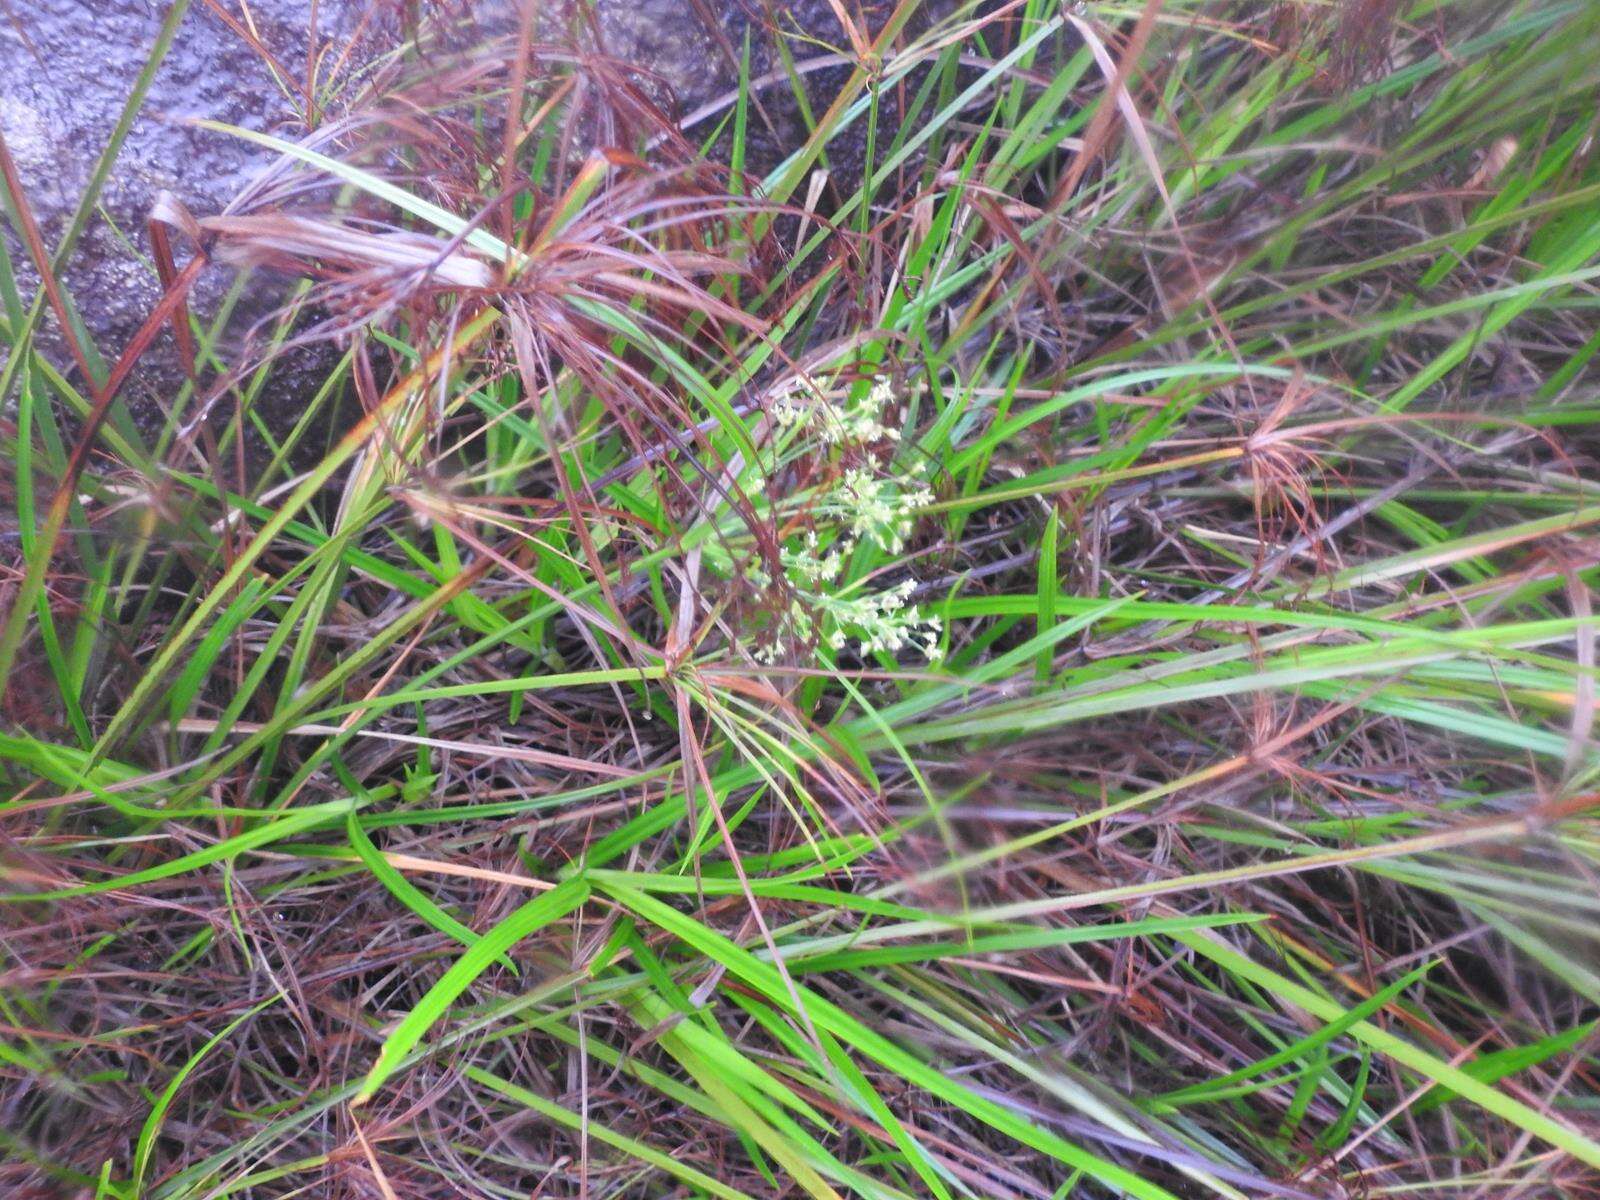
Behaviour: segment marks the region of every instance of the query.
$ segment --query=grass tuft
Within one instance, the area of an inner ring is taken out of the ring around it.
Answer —
[[[0,267],[0,596],[0,1192],[168,1200],[294,1196],[1574,1197],[1600,1194],[1600,796],[1593,589],[1600,584],[1598,9],[1572,0],[843,5],[830,40],[755,21],[739,86],[679,120],[661,80],[574,27],[568,40],[412,46],[352,91],[306,89],[305,128],[265,133],[211,123],[278,156],[226,213],[197,215],[169,196],[151,217],[166,300],[129,347],[36,340],[83,305],[58,282],[73,240],[46,246],[7,155]],[[187,282],[229,268],[302,281],[276,328],[241,332],[186,308]],[[187,364],[160,431],[142,435],[118,386],[166,336]],[[251,403],[296,344],[331,345],[327,375],[288,428]],[[765,151],[787,121],[804,130],[776,161]],[[46,286],[20,294],[23,258]]]

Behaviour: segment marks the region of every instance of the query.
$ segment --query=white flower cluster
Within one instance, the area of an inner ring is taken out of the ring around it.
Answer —
[[[916,584],[909,578],[880,593],[863,590],[862,583],[840,584],[855,548],[868,544],[890,554],[901,553],[919,512],[935,499],[921,468],[899,473],[881,462],[872,448],[899,441],[899,434],[881,421],[894,396],[891,381],[880,377],[863,399],[839,410],[818,393],[808,399],[797,386],[789,388],[772,404],[773,419],[786,428],[804,427],[827,446],[848,446],[863,452],[864,465],[849,466],[816,505],[815,513],[838,522],[839,535],[825,546],[814,530],[781,551],[781,564],[792,595],[783,623],[789,635],[806,642],[818,634],[819,622],[827,627],[826,643],[836,652],[855,642],[863,654],[916,651],[934,663],[941,655],[942,621],[908,602]],[[782,654],[782,640],[776,637],[757,649],[757,658],[772,663]],[[771,582],[758,567],[750,575],[758,587]]]
[[[919,651],[932,665],[942,657],[942,621],[937,615],[923,615],[918,607],[907,603],[916,581],[908,579],[885,591],[857,596],[839,595],[827,598],[823,605],[838,626],[829,637],[830,647],[836,651],[844,648],[852,635],[863,653],[887,652],[893,654],[907,647]],[[854,631],[848,637],[845,628]]]
[[[824,445],[854,444],[859,445],[898,441],[900,432],[881,423],[881,416],[893,398],[893,384],[887,377],[878,377],[869,392],[859,400],[843,407],[836,407],[812,385],[797,378],[781,391],[771,405],[770,413],[779,425],[786,427],[803,426],[815,433]]]
[[[869,541],[889,553],[900,553],[912,529],[918,511],[933,502],[933,493],[921,477],[921,469],[902,474],[879,474],[868,468],[849,468],[840,480],[836,491],[819,503],[818,512],[843,520],[849,539]]]
[[[819,616],[833,627],[826,641],[833,651],[843,650],[854,640],[862,654],[884,652],[894,654],[906,649],[917,651],[933,665],[942,658],[942,621],[937,615],[924,615],[917,605],[907,603],[917,584],[909,578],[882,592],[832,591],[826,585],[835,581],[844,564],[834,552],[820,559],[807,552],[784,552],[784,565],[791,582],[798,580],[816,581],[820,588],[796,587],[786,615],[788,629],[797,639],[808,640],[815,634]],[[758,645],[755,657],[766,664],[776,662],[783,654],[782,642],[775,638]]]

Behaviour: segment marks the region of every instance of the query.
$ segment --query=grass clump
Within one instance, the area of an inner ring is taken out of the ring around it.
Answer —
[[[1598,1187],[1594,547],[1596,543],[1597,10],[1584,3],[1058,4],[1022,0],[852,29],[806,144],[759,176],[742,153],[758,106],[815,73],[795,40],[782,81],[746,79],[689,130],[731,161],[711,166],[630,68],[587,49],[494,47],[381,79],[303,139],[267,139],[282,161],[234,213],[164,216],[201,248],[146,331],[192,342],[196,403],[146,443],[117,394],[51,364],[5,262],[7,566],[0,1022],[1,1177],[16,1195],[217,1196],[1580,1196]],[[250,428],[249,372],[180,301],[207,261],[293,270],[342,359],[293,429]]]

